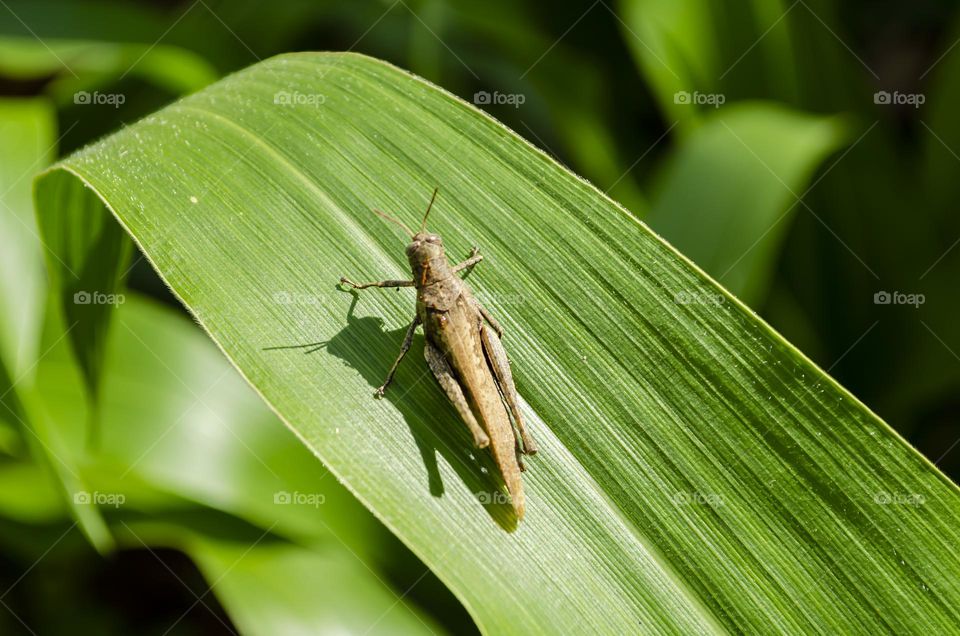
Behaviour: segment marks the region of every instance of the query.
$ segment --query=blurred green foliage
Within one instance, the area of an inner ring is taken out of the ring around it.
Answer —
[[[267,632],[271,624],[253,624],[270,610],[245,611],[245,605],[270,601],[250,591],[266,580],[334,576],[373,605],[394,598],[377,585],[404,593],[423,569],[366,511],[332,483],[328,494],[349,512],[315,517],[297,510],[273,528],[259,507],[268,493],[311,483],[319,469],[183,317],[140,296],[173,301],[147,264],[133,255],[129,279],[139,295],[123,308],[125,319],[162,325],[158,347],[171,356],[160,362],[130,332],[115,330],[102,389],[103,453],[87,455],[80,432],[88,410],[63,343],[42,336],[55,331],[30,204],[29,180],[45,163],[258,59],[290,50],[356,50],[397,63],[471,101],[482,91],[494,97],[483,108],[609,193],[729,288],[955,478],[959,475],[960,345],[956,281],[960,266],[960,221],[953,210],[960,186],[960,79],[960,11],[948,2],[887,3],[766,0],[636,0],[550,4],[454,0],[322,2],[303,0],[128,3],[34,0],[0,5],[0,414],[0,595],[2,603],[53,633],[66,624],[42,621],[42,604],[60,596],[44,581],[59,577],[61,590],[82,588],[97,577],[132,578],[120,565],[103,566],[72,527],[76,518],[95,546],[143,550],[144,543],[187,552],[209,580],[218,578],[236,547],[230,537],[269,531],[264,552],[218,590],[224,607],[188,613],[179,633],[226,631],[230,619],[244,630]],[[470,629],[469,618],[439,583],[428,576],[380,627]],[[96,633],[159,629],[195,601],[192,592],[126,616],[115,603],[84,610],[82,624]],[[170,379],[168,364],[201,382],[225,374],[230,381],[209,386],[204,413],[183,413],[192,396]],[[176,572],[148,558],[154,589],[182,590],[178,576],[194,584],[201,576],[184,560]],[[120,512],[75,503],[73,494],[99,489],[124,492],[131,503]],[[352,614],[347,603],[317,608],[303,602],[304,623]],[[875,304],[875,293],[924,294],[922,306]],[[123,94],[121,105],[77,103],[77,94]],[[246,444],[283,458],[266,470],[243,449]],[[0,632],[15,633],[23,626],[0,607]],[[884,103],[884,96],[922,96],[922,105]],[[241,436],[224,436],[217,418],[226,418]],[[497,96],[522,96],[522,103],[497,103]],[[179,471],[179,461],[191,461],[196,470]]]

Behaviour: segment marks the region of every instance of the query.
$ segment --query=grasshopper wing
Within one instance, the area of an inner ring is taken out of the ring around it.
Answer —
[[[447,311],[428,312],[425,318],[432,323],[425,329],[455,374],[475,416],[489,437],[491,450],[511,497],[513,506],[518,519],[522,519],[525,505],[521,473],[516,451],[517,442],[507,409],[501,396],[497,382],[484,353],[480,330],[480,316],[467,292],[461,294]]]
[[[537,446],[527,431],[520,413],[517,394],[506,352],[499,338],[493,331],[485,325],[481,324],[480,329],[484,351],[501,394],[509,409],[522,444],[518,444],[518,451],[531,456],[537,452]]]

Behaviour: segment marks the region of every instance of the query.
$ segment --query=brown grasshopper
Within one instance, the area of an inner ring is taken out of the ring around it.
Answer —
[[[506,352],[501,342],[503,329],[486,308],[474,298],[468,285],[455,274],[478,263],[483,259],[475,247],[468,259],[452,267],[448,262],[441,237],[425,230],[427,219],[437,194],[435,189],[418,232],[414,233],[401,222],[376,209],[375,213],[404,229],[412,239],[406,250],[414,280],[390,280],[360,284],[341,277],[340,282],[356,289],[413,287],[417,289],[416,314],[406,332],[399,355],[391,367],[383,384],[376,391],[377,396],[383,395],[408,349],[418,326],[423,325],[426,338],[424,354],[429,368],[469,429],[478,448],[490,447],[508,489],[518,520],[524,516],[524,498],[520,473],[524,468],[521,456],[536,454],[537,447],[525,428],[518,405],[517,394]]]

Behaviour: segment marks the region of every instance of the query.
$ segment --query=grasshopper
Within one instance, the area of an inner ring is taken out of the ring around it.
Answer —
[[[426,341],[424,353],[428,366],[471,433],[476,448],[490,447],[510,495],[517,519],[522,519],[524,512],[524,497],[520,473],[525,469],[521,455],[535,455],[537,447],[525,427],[518,405],[518,398],[507,355],[502,343],[503,329],[486,308],[474,298],[468,286],[456,273],[475,266],[483,258],[474,247],[469,258],[453,266],[448,262],[441,236],[426,231],[426,222],[438,193],[436,188],[416,234],[400,221],[376,209],[374,213],[402,228],[411,237],[406,252],[413,276],[413,280],[389,280],[359,284],[342,277],[339,281],[355,289],[415,287],[417,291],[416,313],[406,332],[399,354],[375,395],[382,396],[391,382],[401,361],[409,349],[418,326],[423,326]]]

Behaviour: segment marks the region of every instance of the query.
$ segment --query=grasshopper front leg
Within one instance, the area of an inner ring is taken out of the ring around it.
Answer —
[[[371,287],[388,288],[411,287],[415,286],[415,282],[411,280],[389,280],[359,284],[351,281],[344,277],[340,277],[340,283],[348,285],[355,289],[363,289]]]
[[[402,344],[400,353],[390,369],[384,383],[376,390],[375,395],[379,397],[383,396],[387,387],[390,383],[402,359],[409,349],[411,345],[416,329],[420,322],[419,316],[416,316],[409,326],[407,330]]]
[[[473,247],[469,258],[454,266],[451,270],[455,273],[473,266],[483,260],[483,255],[479,254],[479,248]]]
[[[400,353],[390,369],[386,379],[381,386],[377,388],[375,394],[379,397],[383,396],[387,387],[390,383],[402,359],[411,346],[412,341],[416,328],[420,323],[418,315],[409,326],[402,344]],[[355,289],[363,289],[371,287],[386,288],[412,287],[416,285],[414,280],[388,280],[358,284],[344,277],[340,277],[340,282],[350,286]]]

